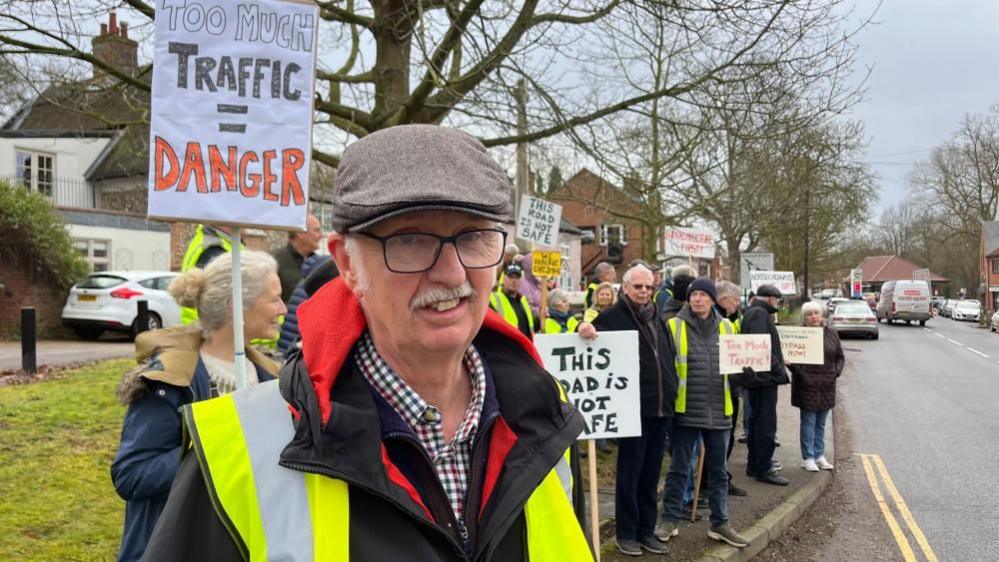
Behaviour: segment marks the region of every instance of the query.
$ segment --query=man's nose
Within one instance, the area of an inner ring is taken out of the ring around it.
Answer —
[[[444,244],[441,248],[437,261],[434,266],[428,273],[429,280],[448,286],[456,287],[462,284],[466,279],[466,271],[459,258],[456,247],[452,244]]]

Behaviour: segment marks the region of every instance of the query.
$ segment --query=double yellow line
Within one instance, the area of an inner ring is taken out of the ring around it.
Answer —
[[[916,562],[918,559],[910,544],[909,540],[895,516],[879,485],[877,476],[880,476],[888,493],[891,497],[900,516],[928,562],[939,562],[926,538],[913,517],[909,509],[890,476],[880,456],[876,454],[859,454],[862,460],[868,481],[876,501],[895,539],[906,562]]]

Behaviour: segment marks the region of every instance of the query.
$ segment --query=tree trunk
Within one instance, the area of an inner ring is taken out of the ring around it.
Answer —
[[[412,27],[412,20],[407,10],[395,2],[374,2],[376,24],[372,30],[376,43],[376,59],[374,68],[375,102],[373,114],[376,119],[385,119],[400,109],[408,99],[410,94],[410,66]]]

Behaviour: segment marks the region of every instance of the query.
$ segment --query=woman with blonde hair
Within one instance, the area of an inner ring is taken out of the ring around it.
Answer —
[[[232,284],[233,268],[231,253],[213,259],[204,270],[193,269],[174,279],[168,289],[180,305],[198,309],[198,324],[142,333],[136,339],[136,356],[139,366],[125,374],[117,389],[119,402],[128,407],[123,423],[119,450],[111,468],[112,481],[119,495],[126,501],[124,531],[117,561],[140,559],[166,501],[169,490],[180,464],[182,443],[180,409],[185,404],[211,398],[234,391],[236,386],[235,359],[246,360],[246,384],[251,385],[275,378],[280,366],[248,346],[244,354],[235,354],[233,338]],[[276,337],[279,329],[278,319],[286,310],[281,298],[281,287],[275,260],[265,252],[243,252],[241,273],[244,321],[243,332],[245,343],[255,338],[270,339]]]
[[[789,364],[792,375],[792,405],[800,408],[800,434],[802,466],[806,471],[832,470],[833,466],[824,456],[824,441],[825,423],[830,410],[835,406],[836,390],[836,380],[844,369],[845,358],[839,337],[835,329],[825,323],[821,306],[814,300],[803,305],[801,313],[803,326],[823,328],[823,365]]]
[[[594,291],[593,305],[584,312],[583,322],[590,323],[602,312],[615,304],[617,294],[612,283],[608,282],[601,282]]]

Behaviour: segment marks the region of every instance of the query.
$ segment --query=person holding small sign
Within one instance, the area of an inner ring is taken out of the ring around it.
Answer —
[[[710,278],[700,277],[691,282],[687,289],[688,302],[668,323],[668,356],[674,364],[679,381],[671,439],[670,466],[665,483],[663,523],[656,529],[656,537],[665,542],[679,533],[679,523],[684,517],[682,509],[684,492],[688,479],[688,467],[699,439],[704,449],[704,472],[707,476],[707,493],[711,512],[709,537],[739,548],[748,547],[749,541],[734,530],[729,522],[727,455],[733,408],[733,402],[728,375],[720,375],[719,335],[736,333],[733,324],[713,309],[718,297],[714,282]]]
[[[813,301],[803,304],[801,313],[804,327],[822,327],[824,339],[824,361],[823,365],[793,364],[789,366],[792,376],[791,399],[792,405],[800,408],[800,436],[802,460],[802,468],[808,471],[831,470],[835,467],[824,457],[824,442],[825,422],[830,411],[835,405],[836,381],[845,366],[845,356],[836,330],[824,322],[822,306]]]
[[[651,298],[655,288],[652,271],[638,264],[623,275],[622,293],[617,303],[596,317],[593,322],[580,324],[579,335],[585,339],[594,339],[600,331],[637,331],[639,339],[639,375],[641,426],[641,437],[619,438],[615,492],[615,531],[618,550],[631,556],[641,555],[643,550],[658,554],[666,553],[666,546],[654,533],[658,512],[657,491],[677,389],[677,380],[672,363],[667,360],[668,350],[664,324],[657,314]]]

